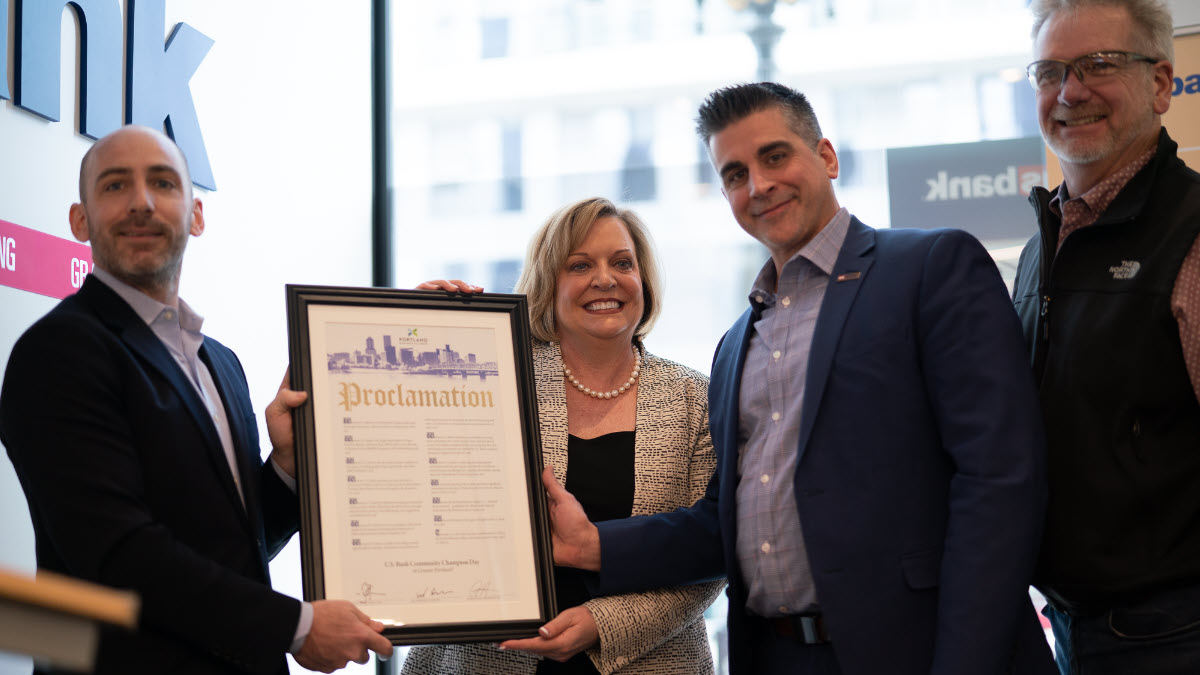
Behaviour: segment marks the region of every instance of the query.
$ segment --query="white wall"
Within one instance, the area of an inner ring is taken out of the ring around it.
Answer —
[[[216,41],[192,80],[190,87],[219,191],[199,194],[204,202],[207,230],[190,244],[184,265],[180,295],[206,317],[205,332],[236,350],[245,367],[256,407],[260,412],[273,396],[288,362],[284,283],[370,285],[371,147],[370,92],[370,8],[367,2],[337,3],[260,0],[234,3],[199,0],[170,0],[164,30],[183,21]],[[70,239],[66,213],[76,196],[78,162],[92,141],[78,135],[71,119],[76,44],[74,15],[67,11],[63,24],[63,123],[50,123],[1,100],[0,108],[0,219]],[[34,570],[32,530],[22,494],[6,455],[0,459],[0,567]],[[0,364],[7,364],[10,348],[20,332],[57,302],[51,299],[0,286]],[[277,589],[300,596],[299,561],[294,542],[271,567]],[[0,673],[29,673],[28,661],[0,655]],[[13,58],[10,50],[8,83],[13,86]],[[10,4],[9,49],[15,6]]]
[[[1195,0],[1168,0],[1168,4],[1172,12],[1173,19],[1177,28],[1189,26],[1200,26],[1200,3]]]

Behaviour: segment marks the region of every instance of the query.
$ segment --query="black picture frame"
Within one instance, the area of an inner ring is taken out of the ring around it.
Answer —
[[[293,412],[300,522],[303,587],[305,600],[344,599],[386,624],[384,635],[395,645],[490,642],[533,636],[555,613],[552,548],[545,495],[541,485],[542,458],[526,298],[522,295],[300,285],[286,286],[291,389],[309,392],[309,401]],[[458,352],[446,336],[479,348],[480,354]],[[508,540],[512,561],[487,558]],[[448,510],[456,516],[445,521],[437,510]],[[356,338],[364,349],[347,349]],[[490,427],[493,437],[472,429]],[[473,537],[485,538],[476,552]],[[385,343],[375,350],[376,337]]]

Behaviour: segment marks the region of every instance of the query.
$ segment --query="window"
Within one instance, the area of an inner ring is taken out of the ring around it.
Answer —
[[[714,86],[752,80],[758,62],[754,46],[745,32],[753,17],[716,0],[618,0],[498,0],[482,6],[445,3],[393,6],[392,18],[395,278],[401,286],[443,276],[456,264],[479,275],[468,281],[491,282],[493,264],[522,259],[529,236],[551,213],[571,201],[596,194],[633,207],[649,225],[668,275],[663,318],[648,340],[650,347],[705,371],[717,338],[745,305],[744,261],[705,253],[749,250],[755,272],[765,256],[732,220],[693,128],[696,107]],[[785,29],[774,53],[779,80],[808,94],[843,163],[842,177],[834,184],[841,202],[872,227],[890,226],[886,151],[891,148],[1037,136],[1031,95],[1018,76],[1029,54],[1028,17],[1024,0],[983,0],[966,4],[939,0],[814,0],[778,7],[773,20]],[[672,324],[693,325],[698,314],[683,309],[714,289],[701,290],[695,279],[696,259],[712,261],[704,276],[721,289],[719,303],[707,297],[700,306],[713,325],[675,334]],[[449,231],[455,246],[444,245]]]
[[[395,277],[403,287],[431,278],[461,278],[499,292],[512,288],[530,235],[557,209],[583,196],[605,196],[639,212],[656,241],[665,279],[664,314],[647,341],[650,350],[706,372],[719,337],[747,305],[748,287],[768,255],[735,225],[703,146],[693,135],[696,108],[713,87],[753,80],[759,58],[749,36],[753,16],[722,0],[499,0],[486,3],[427,3],[394,5],[392,19]],[[1020,77],[1031,51],[1026,0],[809,0],[777,7],[773,20],[784,29],[774,53],[779,81],[807,93],[841,160],[842,172],[835,185],[839,201],[870,226],[887,228],[892,222],[887,155],[895,149],[1037,137],[1033,96]],[[1014,258],[1012,239],[984,242]],[[926,178],[914,176],[923,195]]]

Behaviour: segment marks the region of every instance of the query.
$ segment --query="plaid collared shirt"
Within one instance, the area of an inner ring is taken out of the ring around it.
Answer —
[[[794,496],[794,477],[797,469],[799,432],[807,369],[813,333],[828,281],[848,230],[851,215],[844,208],[782,267],[778,280],[773,260],[766,262],[750,293],[750,303],[759,317],[755,323],[741,380],[739,407],[739,483],[737,491],[737,554],[749,591],[747,607],[756,614],[769,617],[804,612],[816,607],[817,599]]]

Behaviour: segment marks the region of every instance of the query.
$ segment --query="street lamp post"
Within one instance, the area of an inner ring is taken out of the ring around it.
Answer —
[[[785,29],[773,21],[772,17],[777,0],[768,0],[764,2],[754,2],[750,5],[756,16],[755,24],[746,31],[755,46],[758,56],[758,64],[756,72],[756,76],[759,81],[775,81],[777,70],[773,55],[774,50]]]
[[[758,81],[773,81],[778,74],[773,55],[774,50],[785,29],[773,21],[773,14],[778,3],[794,4],[797,0],[725,0],[733,9],[740,12],[749,8],[755,13],[755,23],[745,31],[756,48],[758,59],[756,77]],[[697,0],[698,5],[704,0]]]

